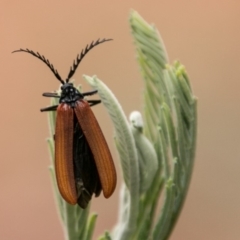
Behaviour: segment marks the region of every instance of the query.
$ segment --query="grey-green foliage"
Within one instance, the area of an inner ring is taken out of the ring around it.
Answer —
[[[121,107],[119,103],[113,94],[107,86],[95,76],[93,77],[84,76],[85,80],[94,88],[98,90],[99,96],[107,109],[112,121],[114,125],[115,133],[115,142],[118,150],[123,173],[124,179],[126,186],[126,191],[127,205],[123,207],[126,213],[122,222],[121,226],[119,225],[117,229],[117,234],[114,235],[114,239],[128,239],[128,236],[132,234],[136,227],[136,222],[138,211],[139,199],[140,195],[139,190],[140,190],[138,154],[135,145],[134,138],[127,120]]]
[[[139,213],[144,212],[143,216],[149,215],[146,219],[145,223],[140,223],[143,229],[139,234],[135,235],[135,239],[152,239],[161,240],[169,237],[178,217],[184,202],[188,188],[191,176],[194,158],[196,141],[196,99],[193,94],[184,66],[177,62],[172,66],[168,65],[168,60],[164,45],[158,32],[155,27],[145,22],[137,12],[132,11],[130,17],[130,24],[137,52],[137,56],[144,82],[144,113],[145,125],[144,132],[151,141],[154,146],[158,157],[159,165],[159,169],[150,189],[156,189],[156,199],[148,200],[148,193],[143,197],[143,203]],[[162,187],[164,187],[164,202],[160,212],[156,212],[156,203],[159,198]],[[154,213],[156,216],[156,222],[153,222]],[[146,226],[152,226],[149,232]],[[146,210],[148,205],[152,210]],[[141,217],[138,222],[142,222]]]
[[[107,110],[114,126],[114,139],[118,152],[124,180],[120,193],[119,219],[112,233],[106,232],[99,239],[104,240],[164,240],[169,238],[183,205],[187,192],[191,176],[194,160],[196,137],[196,99],[193,94],[184,66],[177,62],[171,66],[168,62],[167,54],[162,40],[156,28],[145,22],[137,12],[132,11],[129,20],[132,34],[136,48],[138,61],[144,82],[143,114],[144,122],[139,112],[133,112],[128,121],[119,102],[109,88],[95,76],[84,76],[85,80],[94,88],[98,90],[99,96]],[[89,206],[85,211],[76,206],[70,206],[60,197],[55,180],[54,163],[50,168],[60,216],[65,230],[67,240],[91,240],[96,220],[96,214],[89,216]],[[49,123],[52,137],[54,133],[55,123],[55,113],[51,111]],[[53,138],[48,140],[52,163],[54,154]],[[157,206],[162,195],[164,200],[159,212]]]
[[[157,171],[158,167],[158,161],[156,153],[152,144],[148,139],[143,133],[143,126],[144,128],[142,117],[140,113],[141,112],[135,111],[131,113],[129,118],[131,126],[131,130],[135,141],[135,145],[138,153],[139,173],[140,189],[140,195],[144,193],[148,190],[150,186]]]

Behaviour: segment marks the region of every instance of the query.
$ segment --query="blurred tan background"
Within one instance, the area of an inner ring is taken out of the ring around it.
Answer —
[[[112,1],[108,0],[98,1],[60,1],[0,0],[0,34],[1,38],[0,51],[1,110],[0,123],[1,134],[0,145],[0,240],[63,240],[63,232],[56,212],[48,169],[49,159],[46,141],[48,135],[47,113],[40,113],[39,109],[49,104],[49,100],[40,96],[43,92],[55,90],[60,85],[49,69],[39,60],[26,53],[10,54],[14,50],[21,48],[30,48],[43,54],[55,65],[63,79],[67,74],[73,60],[85,45],[100,37],[113,38],[113,42],[106,43],[92,50],[81,64],[73,78],[79,83],[83,83],[84,90],[91,90],[82,79],[82,74],[97,74],[113,91],[121,103],[127,116],[133,110],[141,110],[142,90],[142,83],[135,57],[134,48],[128,24],[129,9],[135,9],[149,22],[154,22],[163,37],[171,62],[177,58],[186,66],[195,94],[199,99],[199,130],[196,162],[187,200],[177,225],[170,240],[233,240],[240,239],[240,85],[240,1],[233,0],[157,1]],[[95,238],[105,230],[113,227],[117,219],[119,193],[117,189],[109,200],[93,198],[92,210],[99,213],[95,234]],[[113,130],[108,116],[103,106],[94,107],[95,113],[106,136],[117,165],[119,169],[117,154],[113,144]],[[118,173],[118,188],[121,184],[121,175]]]

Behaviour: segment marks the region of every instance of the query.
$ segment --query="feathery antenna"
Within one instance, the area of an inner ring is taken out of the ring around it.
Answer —
[[[103,40],[98,39],[95,43],[94,40],[89,46],[87,45],[85,49],[80,53],[80,56],[78,53],[76,60],[74,60],[73,65],[70,69],[70,71],[66,80],[66,82],[69,82],[70,79],[74,74],[79,64],[86,54],[93,48],[99,44],[103,43],[104,42],[114,40],[112,39],[101,39]]]
[[[66,82],[67,84],[72,76],[73,76],[81,61],[88,52],[93,48],[98,45],[107,41],[110,41],[114,39],[101,39],[103,40],[98,39],[96,42],[92,41],[92,42],[88,47],[88,45],[82,50],[80,54],[78,54],[76,60],[74,60],[74,61],[67,78],[66,77]],[[16,50],[11,53],[20,52],[24,52],[29,53],[44,62],[50,69],[54,74],[57,79],[63,84],[65,83],[60,76],[58,72],[54,67],[49,61],[49,60],[44,57],[44,56],[37,52],[36,53],[33,51],[28,49],[24,49],[20,48],[19,50]]]
[[[27,49],[18,49],[20,50],[16,50],[11,53],[20,52],[25,52],[29,53],[34,56],[43,61],[51,70],[54,74],[57,79],[63,84],[65,83],[60,76],[58,72],[54,67],[49,61],[49,60],[44,57],[44,56],[39,54],[38,51],[36,54],[34,51]]]

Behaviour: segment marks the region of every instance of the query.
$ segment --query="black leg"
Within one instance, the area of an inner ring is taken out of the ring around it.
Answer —
[[[60,98],[60,96],[56,93],[43,93],[44,98],[45,97],[49,97]]]
[[[101,103],[101,100],[87,100],[90,106],[93,106],[98,104]]]
[[[94,91],[84,92],[86,93],[80,93],[84,96],[88,96],[96,94],[98,91],[99,90],[92,90]]]
[[[58,106],[59,105],[56,105],[52,106],[40,109],[41,112],[48,111],[56,111]]]

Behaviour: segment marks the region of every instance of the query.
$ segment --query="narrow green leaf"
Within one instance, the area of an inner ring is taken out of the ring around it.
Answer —
[[[115,136],[117,144],[118,149],[125,149],[124,159],[122,156],[124,153],[122,150],[121,151],[120,159],[125,182],[129,192],[130,198],[128,213],[128,217],[124,227],[118,227],[122,231],[114,234],[114,239],[124,240],[129,238],[134,233],[136,226],[138,213],[139,197],[139,168],[138,157],[135,145],[133,136],[131,132],[130,127],[124,114],[122,108],[116,98],[107,86],[102,82],[95,76],[94,77],[84,76],[85,80],[95,89],[97,89],[102,102],[108,111],[115,128]]]
[[[91,240],[92,238],[93,233],[96,222],[97,216],[97,214],[93,214],[89,217],[86,229],[85,234],[84,240]]]

